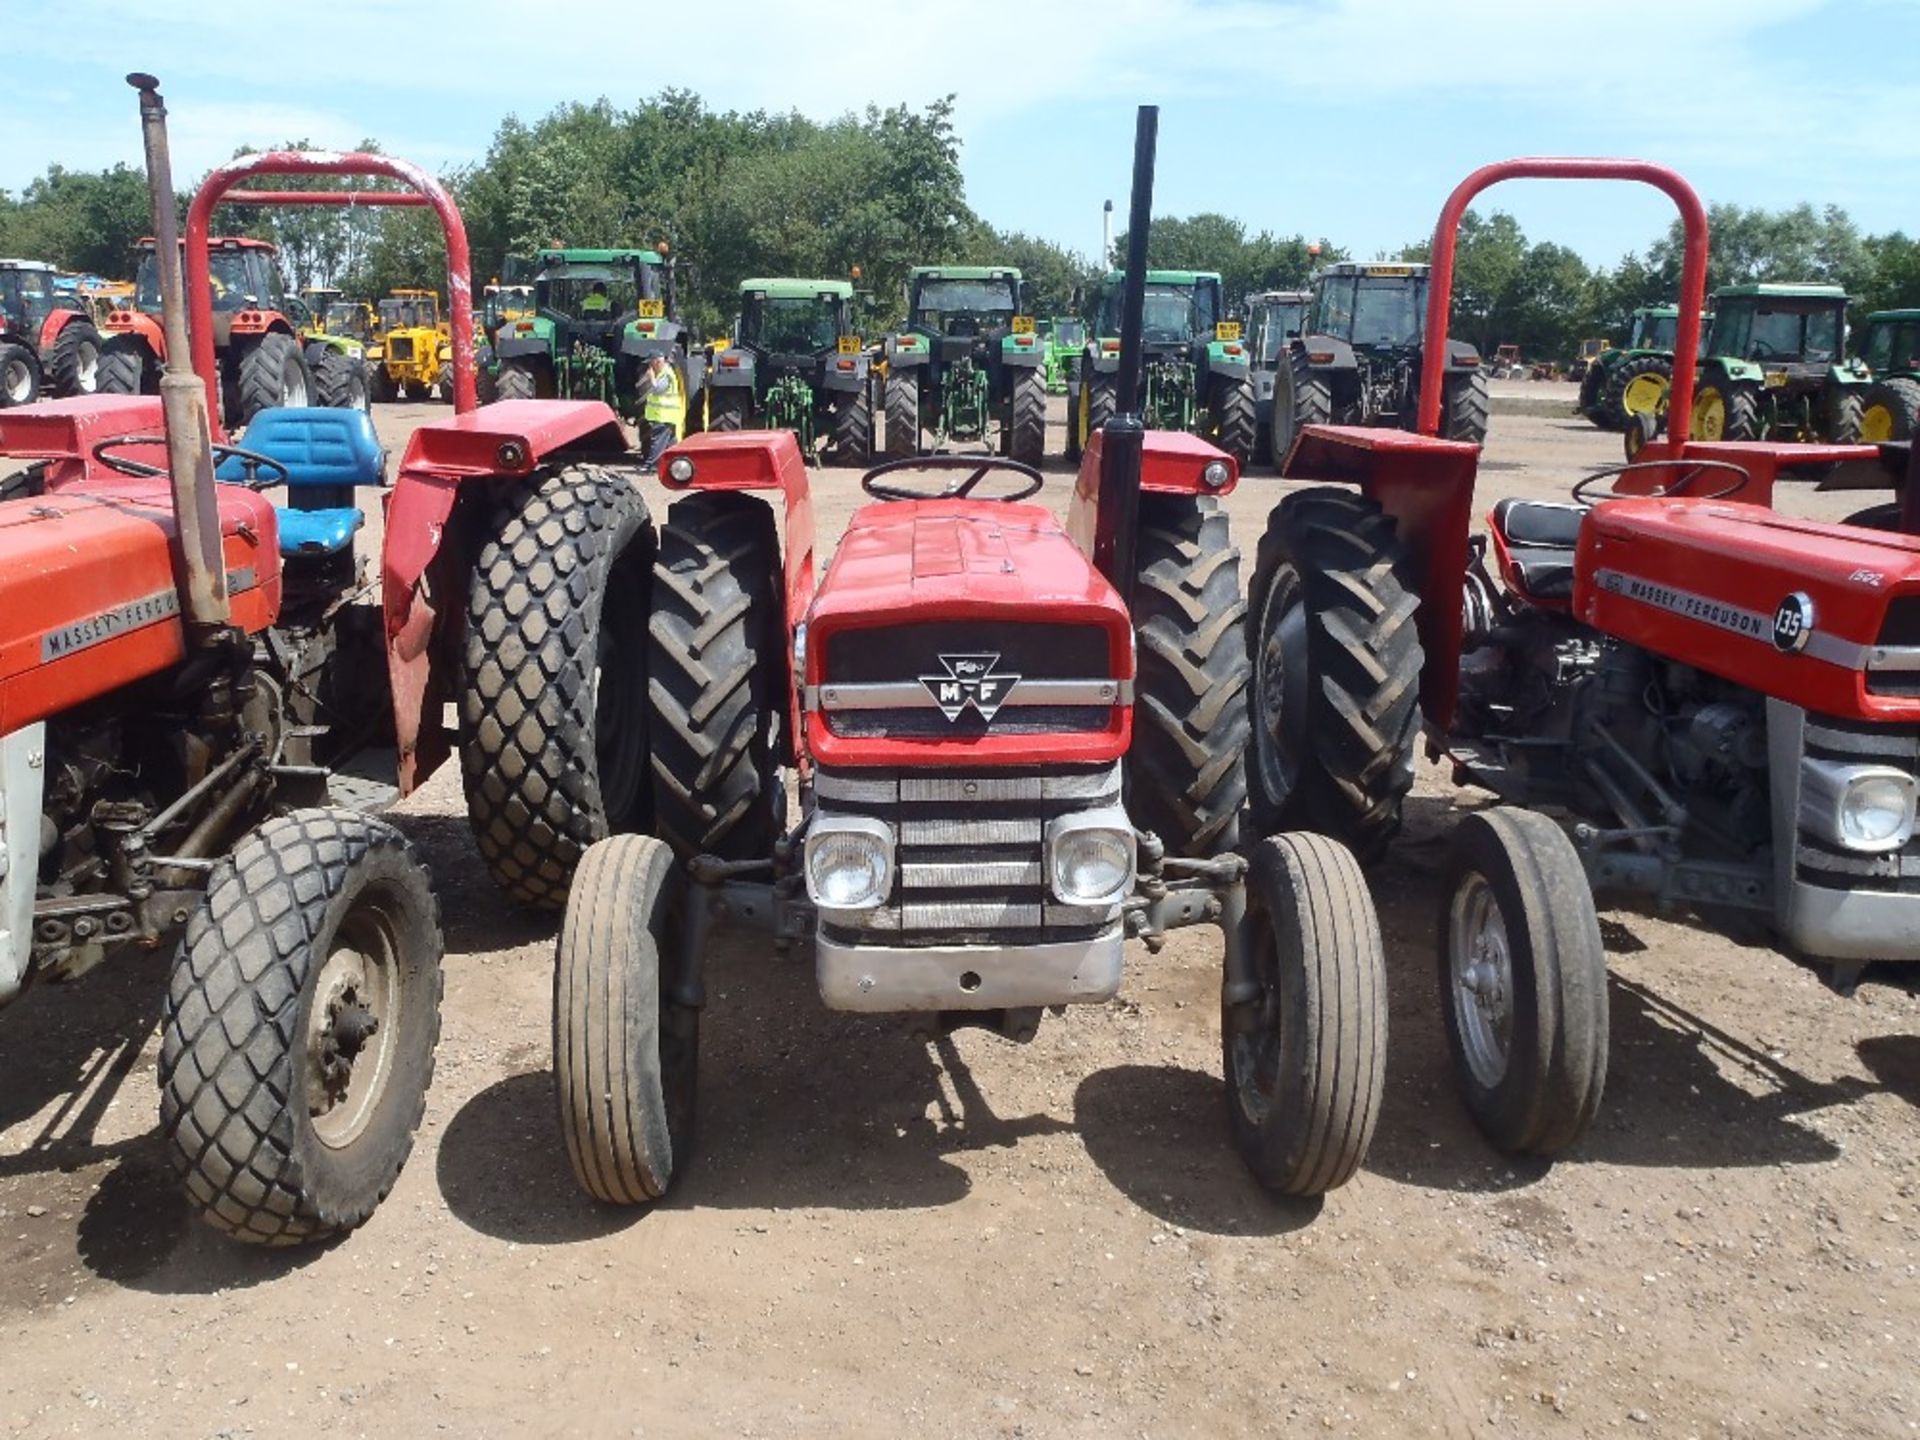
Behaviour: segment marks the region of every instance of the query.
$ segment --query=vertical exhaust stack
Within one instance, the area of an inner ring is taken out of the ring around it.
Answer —
[[[1094,562],[1125,600],[1131,603],[1141,479],[1144,427],[1140,412],[1141,352],[1145,286],[1157,139],[1158,107],[1147,105],[1138,109],[1123,307],[1116,410],[1103,429]]]
[[[167,355],[159,385],[174,509],[180,542],[176,578],[189,645],[202,643],[228,624],[230,614],[213,464],[207,389],[191,367],[178,219],[172,178],[165,106],[155,77],[134,72],[125,78],[139,95]]]

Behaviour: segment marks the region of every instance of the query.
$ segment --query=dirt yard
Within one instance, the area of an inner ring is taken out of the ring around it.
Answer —
[[[743,938],[715,948],[703,1042],[701,1151],[670,1202],[645,1215],[596,1209],[574,1188],[553,1116],[548,1049],[553,918],[517,913],[493,892],[468,841],[456,768],[446,768],[396,816],[433,864],[446,921],[447,987],[438,1072],[415,1153],[390,1201],[366,1228],[333,1248],[288,1256],[235,1249],[183,1211],[154,1130],[160,960],[32,994],[5,1016],[0,1112],[0,1428],[24,1435],[1197,1436],[1906,1436],[1920,1431],[1920,1003],[1913,977],[1878,972],[1848,1001],[1781,954],[1638,913],[1607,916],[1614,1048],[1602,1119],[1578,1152],[1551,1168],[1507,1163],[1479,1140],[1453,1093],[1436,1001],[1436,872],[1463,795],[1425,772],[1403,837],[1375,881],[1390,956],[1392,1062],[1385,1112],[1365,1171],[1321,1205],[1275,1204],[1246,1177],[1224,1134],[1214,932],[1182,931],[1157,958],[1135,947],[1121,999],[1048,1022],[1026,1047],[974,1032],[928,1045],[898,1023],[824,1013],[806,968]],[[1570,414],[1571,388],[1513,383],[1493,423],[1479,497],[1553,496],[1620,448]],[[1248,556],[1281,483],[1256,471],[1229,503]],[[851,471],[819,474],[823,538],[836,537],[857,495]],[[380,415],[394,443],[438,407],[397,406]],[[1865,501],[1810,495],[1804,503],[1836,515]]]

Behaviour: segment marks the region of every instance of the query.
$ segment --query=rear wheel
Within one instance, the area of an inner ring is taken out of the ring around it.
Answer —
[[[864,467],[871,463],[873,451],[873,415],[870,400],[864,391],[835,396],[831,414],[832,425],[828,459],[835,464]]]
[[[1013,382],[1007,453],[1014,461],[1038,468],[1044,460],[1047,388],[1044,372],[1038,366],[1017,371]]]
[[[238,1239],[270,1246],[320,1240],[364,1223],[390,1190],[410,1152],[431,1080],[439,1028],[442,940],[430,876],[402,835],[382,821],[342,809],[301,810],[264,822],[219,863],[190,918],[168,984],[159,1068],[162,1130],[192,1202],[210,1224]]]
[[[244,351],[239,360],[239,423],[243,428],[259,410],[275,407],[304,407],[312,403],[314,385],[299,344],[292,336],[276,331],[262,336]]]
[[[0,406],[13,406],[33,403],[39,398],[41,389],[41,373],[36,357],[26,346],[0,340]]]
[[[1693,403],[1690,432],[1691,439],[1710,441],[1752,441],[1760,438],[1761,426],[1758,386],[1745,382],[1730,382],[1720,375],[1702,381]]]
[[[370,402],[365,363],[329,347],[318,347],[313,355],[312,370],[318,403],[323,406],[367,410]]]
[[[1835,444],[1856,444],[1862,440],[1864,428],[1865,390],[1863,386],[1832,387],[1824,410],[1826,421],[1826,441]]]
[[[399,387],[384,364],[376,364],[371,369],[369,391],[371,401],[384,404],[396,402],[399,397]]]
[[[153,392],[153,386],[148,383],[152,371],[146,346],[131,337],[117,337],[108,341],[102,349],[98,374],[97,393],[131,395]]]
[[[1465,374],[1456,373],[1445,377],[1443,430],[1444,438],[1478,444],[1484,444],[1490,412],[1490,393],[1488,376],[1483,372],[1476,370]]]
[[[721,491],[692,494],[674,504],[661,531],[650,620],[649,689],[652,724],[652,791],[656,832],[682,856],[711,854],[734,860],[770,856],[777,835],[781,793],[777,769],[777,731],[784,708],[784,612],[780,559],[772,509],[756,497]]]
[[[60,330],[46,356],[46,378],[53,395],[60,397],[93,394],[98,388],[102,342],[98,331],[91,322],[82,319],[68,321]]]
[[[1605,374],[1600,364],[1596,361],[1588,364],[1582,377],[1580,390],[1575,409],[1598,427],[1604,429],[1613,428],[1600,402]]]
[[[1233,457],[1243,468],[1252,460],[1256,434],[1255,388],[1250,376],[1232,377],[1220,376],[1214,379],[1209,406],[1213,442]]]
[[[1662,355],[1640,355],[1621,362],[1612,367],[1599,400],[1604,418],[1604,429],[1625,430],[1634,416],[1644,413],[1660,414],[1665,408],[1667,392],[1670,388],[1673,365],[1670,358]]]
[[[675,1001],[663,972],[682,960],[686,886],[668,846],[651,836],[621,835],[595,843],[582,858],[557,942],[552,1015],[553,1063],[560,1121],[571,1165],[581,1188],[598,1201],[627,1205],[644,1204],[664,1196],[693,1139],[698,1066],[699,1010]]]
[[[1138,824],[1160,836],[1173,856],[1212,856],[1235,848],[1247,788],[1243,758],[1248,732],[1246,689],[1250,672],[1241,627],[1245,611],[1239,587],[1239,552],[1230,542],[1228,518],[1215,499],[1146,495],[1141,497],[1133,607],[1138,651],[1133,744],[1127,758],[1128,810]]]
[[[436,379],[439,400],[448,404],[453,403],[455,391],[454,368],[450,361],[440,367]]]
[[[510,360],[502,363],[498,374],[497,391],[499,400],[532,399],[538,394],[535,371],[524,363]]]
[[[1295,440],[1305,426],[1332,423],[1332,395],[1326,381],[1314,375],[1303,354],[1291,350],[1283,354],[1282,363],[1276,372],[1270,429],[1271,460],[1277,470],[1282,468]]]
[[[1117,376],[1110,374],[1094,374],[1089,376],[1083,389],[1080,419],[1080,434],[1082,450],[1090,442],[1091,436],[1102,431],[1115,412],[1117,403]]]
[[[469,816],[482,858],[495,880],[517,900],[541,908],[558,908],[585,847],[610,834],[648,829],[652,817],[648,779],[647,619],[654,547],[647,507],[626,471],[581,465],[547,471],[506,488],[476,562],[469,589],[460,716],[462,770]]]
[[[1258,834],[1305,828],[1341,839],[1365,862],[1378,858],[1398,828],[1403,800],[1411,788],[1419,720],[1419,682],[1423,656],[1415,624],[1417,601],[1407,556],[1393,525],[1376,503],[1350,490],[1321,486],[1288,496],[1271,514],[1249,587],[1247,636],[1253,670],[1248,784],[1252,818]]]
[[[1376,1127],[1386,1075],[1387,997],[1383,943],[1366,881],[1350,851],[1324,836],[1287,834],[1261,841],[1251,852],[1241,944],[1259,994],[1245,1002],[1222,1005],[1223,1066],[1232,1135],[1245,1163],[1264,1186],[1282,1195],[1315,1196],[1346,1183],[1364,1159]]]
[[[1465,1100],[1477,1124],[1494,1144],[1507,1153],[1552,1156],[1572,1145],[1589,1126],[1600,1105],[1608,1059],[1608,1005],[1605,955],[1590,886],[1573,844],[1553,821],[1535,812],[1503,807],[1467,816],[1453,836],[1439,927],[1440,986],[1449,1045]]]
[[[1920,379],[1894,378],[1874,383],[1867,391],[1864,398],[1860,439],[1869,443],[1909,440],[1920,430]]]
[[[919,375],[917,369],[894,369],[889,372],[884,391],[884,446],[887,459],[911,458],[919,453]]]

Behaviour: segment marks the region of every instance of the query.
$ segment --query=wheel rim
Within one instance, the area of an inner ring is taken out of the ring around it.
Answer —
[[[76,357],[74,386],[80,394],[95,394],[98,382],[99,348],[91,341],[82,341],[76,349]]]
[[[601,800],[610,830],[623,829],[637,808],[642,786],[646,783],[647,758],[644,746],[633,743],[635,735],[644,733],[647,699],[644,659],[648,640],[645,616],[627,604],[613,603],[604,607],[596,639],[596,656],[593,683],[594,742]],[[645,592],[630,584],[628,556],[623,554],[610,568],[606,599]]]
[[[318,1139],[331,1149],[345,1149],[363,1134],[376,1115],[395,1064],[397,1038],[401,1033],[401,957],[397,923],[383,895],[368,893],[358,899],[338,929],[317,980],[306,1035],[306,1073],[309,1120]]]
[[[1489,1089],[1497,1086],[1507,1071],[1513,1024],[1513,966],[1505,920],[1490,884],[1474,871],[1465,876],[1453,898],[1449,916],[1448,943],[1451,999],[1464,1058],[1475,1081]]]
[[[1890,441],[1895,438],[1894,416],[1886,405],[1877,402],[1864,407],[1861,424],[1861,439],[1866,442],[1877,443]]]
[[[9,404],[24,404],[32,397],[31,370],[23,359],[13,358],[8,360],[0,371],[0,385]]]
[[[1709,386],[1702,389],[1693,406],[1692,425],[1693,438],[1704,440],[1719,440],[1724,433],[1726,416],[1726,400],[1717,389]]]
[[[1622,399],[1623,406],[1629,415],[1641,413],[1658,413],[1668,390],[1668,382],[1663,376],[1649,373],[1635,377],[1625,388]]]
[[[1287,567],[1276,577],[1262,619],[1254,689],[1254,760],[1266,795],[1276,803],[1283,802],[1297,784],[1309,691],[1307,664],[1308,618],[1296,573]]]
[[[1264,1127],[1269,1116],[1280,1073],[1282,1042],[1277,947],[1269,925],[1260,924],[1248,928],[1253,929],[1251,968],[1261,987],[1258,998],[1235,1008],[1227,1021],[1233,1027],[1228,1049],[1232,1073],[1226,1078],[1236,1107],[1253,1127]]]

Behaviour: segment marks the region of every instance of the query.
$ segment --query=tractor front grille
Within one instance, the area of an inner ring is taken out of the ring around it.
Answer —
[[[388,343],[387,353],[390,359],[397,360],[411,361],[414,357],[414,341],[408,337],[393,337]]]
[[[1834,846],[1802,824],[1798,826],[1794,873],[1801,882],[1821,888],[1881,893],[1920,894],[1920,834],[1900,850],[1876,854],[1861,853]],[[1807,714],[1803,745],[1807,756],[1848,764],[1882,764],[1920,778],[1920,726],[1872,723]]]
[[[1046,823],[1062,816],[1121,804],[1121,767],[1108,765],[968,770],[819,768],[814,781],[818,810],[822,815],[870,817],[886,824],[895,837],[895,879],[884,906],[822,920],[828,937],[841,943],[893,945],[1034,944],[1092,939],[1115,923],[1119,907],[1066,906],[1053,899],[1045,871]]]

